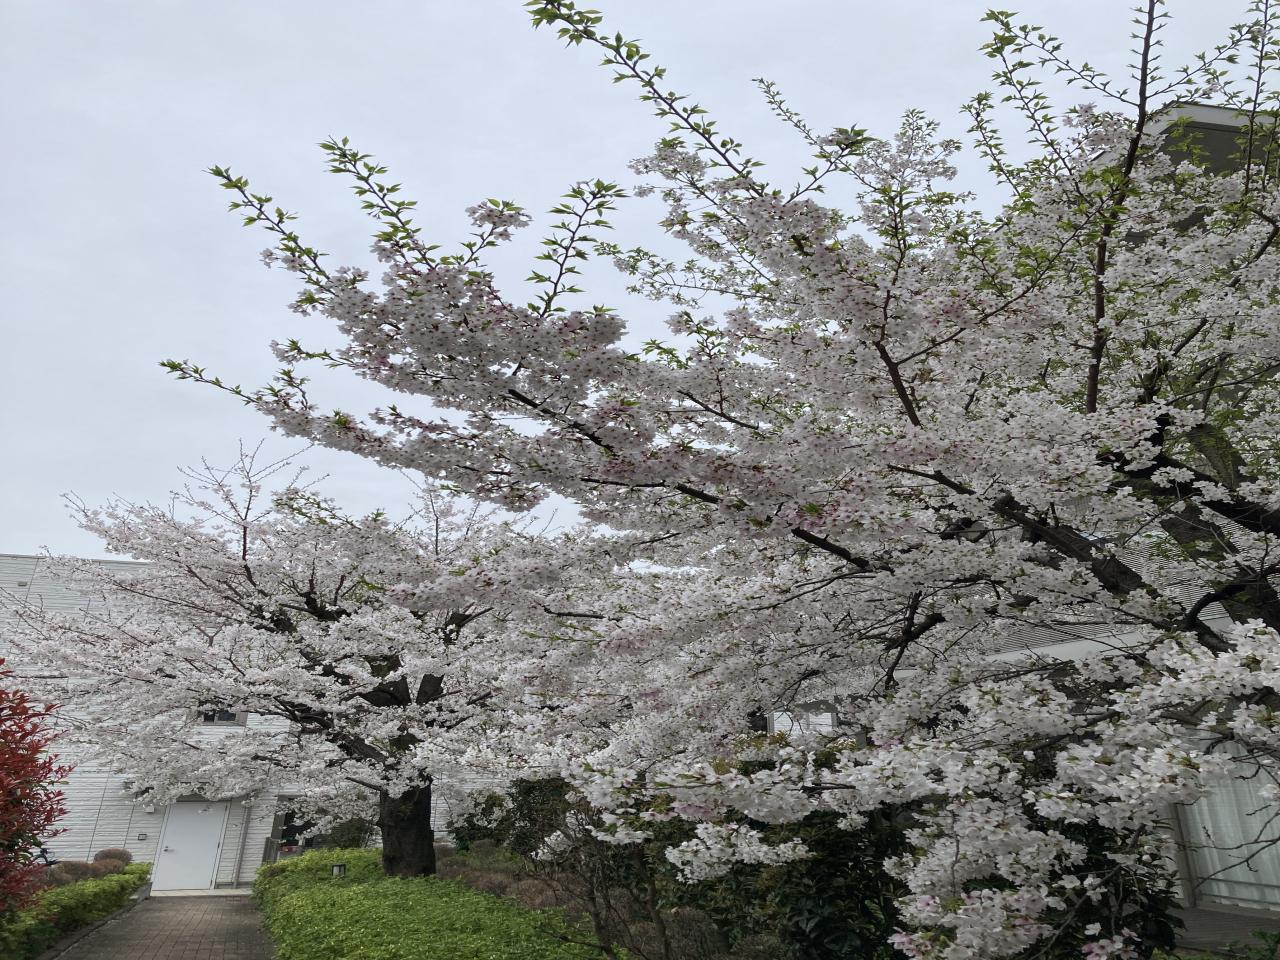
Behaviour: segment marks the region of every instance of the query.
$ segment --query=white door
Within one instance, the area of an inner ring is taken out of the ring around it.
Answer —
[[[229,807],[227,802],[182,801],[171,804],[168,808],[153,873],[153,890],[207,889],[213,886],[219,850]]]

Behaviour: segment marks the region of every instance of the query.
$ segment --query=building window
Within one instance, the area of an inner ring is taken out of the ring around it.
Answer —
[[[195,713],[196,719],[203,724],[232,724],[243,725],[247,718],[247,712],[240,712],[224,707],[199,708]]]

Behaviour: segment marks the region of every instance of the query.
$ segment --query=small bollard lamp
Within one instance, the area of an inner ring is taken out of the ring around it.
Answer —
[[[340,878],[346,875],[346,867],[345,863],[333,863],[331,866],[331,876],[335,878]]]

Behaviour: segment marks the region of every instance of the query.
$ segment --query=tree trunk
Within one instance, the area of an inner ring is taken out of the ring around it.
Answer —
[[[431,786],[428,784],[411,790],[397,797],[392,797],[385,793],[380,793],[378,822],[382,837],[382,865],[387,875],[405,877],[434,875],[436,871],[434,832],[431,825]]]

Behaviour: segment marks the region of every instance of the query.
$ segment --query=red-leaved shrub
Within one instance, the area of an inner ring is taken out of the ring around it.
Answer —
[[[3,669],[4,660],[0,657],[0,918],[26,904],[39,885],[41,865],[32,859],[44,839],[56,833],[54,824],[65,812],[62,793],[54,787],[70,770],[46,750],[53,738],[47,723],[52,707],[33,704],[27,695],[9,685],[12,673]]]

